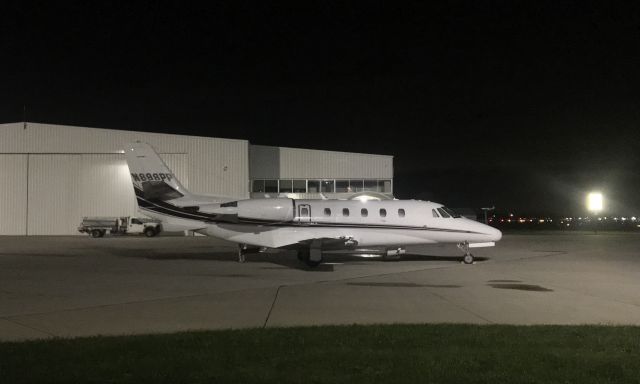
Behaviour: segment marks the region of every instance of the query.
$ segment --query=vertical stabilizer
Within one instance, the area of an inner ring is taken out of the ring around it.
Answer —
[[[166,201],[184,197],[187,198],[192,198],[191,192],[187,191],[173,173],[149,144],[140,142],[128,143],[125,148],[125,152],[132,180],[139,204],[141,197],[150,201]]]

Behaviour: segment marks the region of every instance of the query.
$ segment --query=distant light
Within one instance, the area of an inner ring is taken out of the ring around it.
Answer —
[[[598,212],[603,210],[603,196],[601,193],[597,192],[592,192],[587,195],[587,207],[589,211],[594,212]]]
[[[636,221],[636,217],[634,216],[632,217],[631,218],[632,221]]]

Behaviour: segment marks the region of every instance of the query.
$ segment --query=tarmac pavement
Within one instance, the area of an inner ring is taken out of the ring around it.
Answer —
[[[473,265],[460,264],[461,252],[454,246],[409,247],[401,261],[385,262],[378,258],[362,258],[351,255],[326,255],[324,264],[313,270],[300,263],[293,252],[281,251],[247,255],[247,263],[238,263],[234,244],[207,237],[108,237],[97,239],[79,236],[59,237],[0,237],[0,341],[41,338],[169,332],[182,330],[338,324],[405,323],[550,324],[640,324],[640,233],[532,232],[505,235],[495,248],[473,249],[478,261]]]

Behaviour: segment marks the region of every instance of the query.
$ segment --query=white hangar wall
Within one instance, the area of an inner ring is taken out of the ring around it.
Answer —
[[[393,196],[393,156],[307,149],[253,145],[249,144],[250,166],[251,195],[256,198],[277,195],[285,195],[297,198],[321,198],[320,189],[324,195],[334,198],[348,198],[353,192],[370,191],[380,192],[389,196]]]
[[[77,228],[82,216],[102,216],[135,215],[135,200],[124,155],[120,152],[126,143],[137,140],[148,142],[155,147],[183,184],[194,192],[244,198],[248,197],[248,141],[126,131],[57,125],[26,123],[0,124],[0,235],[61,235],[78,234]]]

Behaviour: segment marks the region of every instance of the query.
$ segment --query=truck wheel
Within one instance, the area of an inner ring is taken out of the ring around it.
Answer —
[[[156,235],[156,231],[153,228],[149,227],[144,230],[144,235],[147,237],[154,237]]]
[[[102,232],[100,230],[96,229],[95,229],[90,232],[91,237],[96,238],[102,237]]]

